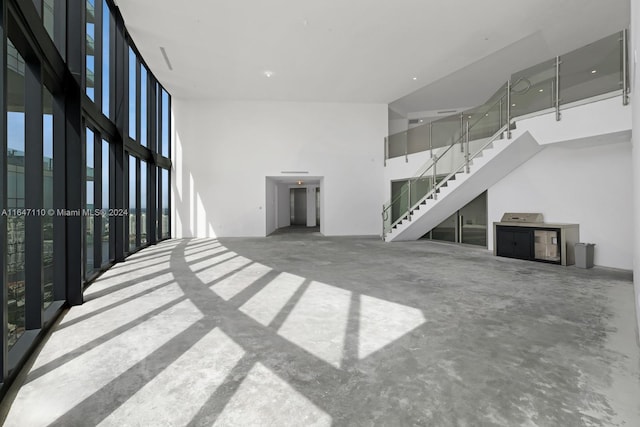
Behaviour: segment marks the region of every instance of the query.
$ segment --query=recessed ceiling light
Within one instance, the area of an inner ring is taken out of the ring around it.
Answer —
[[[300,180],[298,180],[297,183],[298,185],[302,185],[303,182]]]
[[[539,92],[543,92],[544,90],[543,89],[539,89]]]
[[[266,70],[262,73],[268,78],[272,77],[274,73],[273,72],[269,70]]]
[[[512,107],[515,107],[516,106],[515,102],[513,105],[512,103]]]
[[[412,80],[416,81],[417,79],[417,77],[413,77]]]
[[[593,74],[597,73],[597,69],[596,71],[595,69],[590,72]]]
[[[419,123],[422,123],[423,121],[423,119],[421,119],[420,118]]]

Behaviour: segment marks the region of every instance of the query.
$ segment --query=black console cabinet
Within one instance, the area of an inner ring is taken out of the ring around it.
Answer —
[[[566,265],[571,265],[575,263],[574,246],[579,240],[579,226],[575,224],[524,223],[503,222],[494,224],[494,254],[498,256]]]
[[[533,250],[534,246],[533,229],[517,227],[505,227],[501,226],[497,227],[496,244],[497,245],[496,252],[498,256],[528,260],[533,260],[534,258]]]

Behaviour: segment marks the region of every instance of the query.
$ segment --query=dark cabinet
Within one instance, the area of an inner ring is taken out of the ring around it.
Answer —
[[[498,256],[529,260],[534,260],[533,247],[533,230],[524,228],[512,227],[497,227],[496,243],[497,245],[496,252]]]
[[[498,256],[566,265],[571,265],[575,263],[574,252],[574,246],[579,240],[579,226],[575,224],[522,223],[516,225],[506,222],[494,223],[494,254]]]

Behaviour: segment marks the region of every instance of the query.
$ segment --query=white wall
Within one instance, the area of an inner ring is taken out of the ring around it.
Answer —
[[[265,176],[283,176],[282,171],[308,171],[309,175],[322,177],[322,228],[325,235],[379,235],[381,231],[381,208],[383,201],[383,142],[387,132],[387,106],[383,104],[304,103],[199,101],[174,99],[175,160],[174,199],[175,233],[176,237],[203,236],[212,233],[216,236],[265,236],[266,230],[265,200],[266,195]]]
[[[266,193],[265,206],[266,228],[266,235],[270,234],[277,229],[277,183],[272,179],[266,178]]]
[[[640,89],[638,86],[640,83],[640,68],[637,61],[640,54],[640,4],[636,1],[631,1],[631,50],[630,54],[631,62],[631,87],[633,91],[632,96],[632,126],[634,131],[632,135],[633,141],[632,159],[633,167],[633,213],[636,220],[634,224],[633,238],[634,270],[634,280],[638,334],[640,338],[640,219],[640,176]]]
[[[499,221],[505,212],[542,212],[545,222],[576,223],[580,224],[580,241],[596,244],[594,261],[596,265],[627,269],[633,269],[633,243],[629,236],[633,223],[631,192],[632,186],[631,142],[627,141],[602,145],[580,146],[576,144],[557,144],[549,146],[488,190],[489,249],[493,248],[493,232],[492,223]]]

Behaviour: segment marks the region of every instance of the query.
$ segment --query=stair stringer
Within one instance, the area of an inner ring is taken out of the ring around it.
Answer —
[[[462,172],[456,174],[456,180],[450,180],[440,191],[437,200],[427,199],[411,212],[411,220],[404,220],[388,233],[385,238],[386,242],[416,240],[441,223],[451,215],[478,196],[543,149],[529,132],[525,132],[513,140],[498,140],[493,142],[493,147],[485,149],[470,167],[470,174]]]

